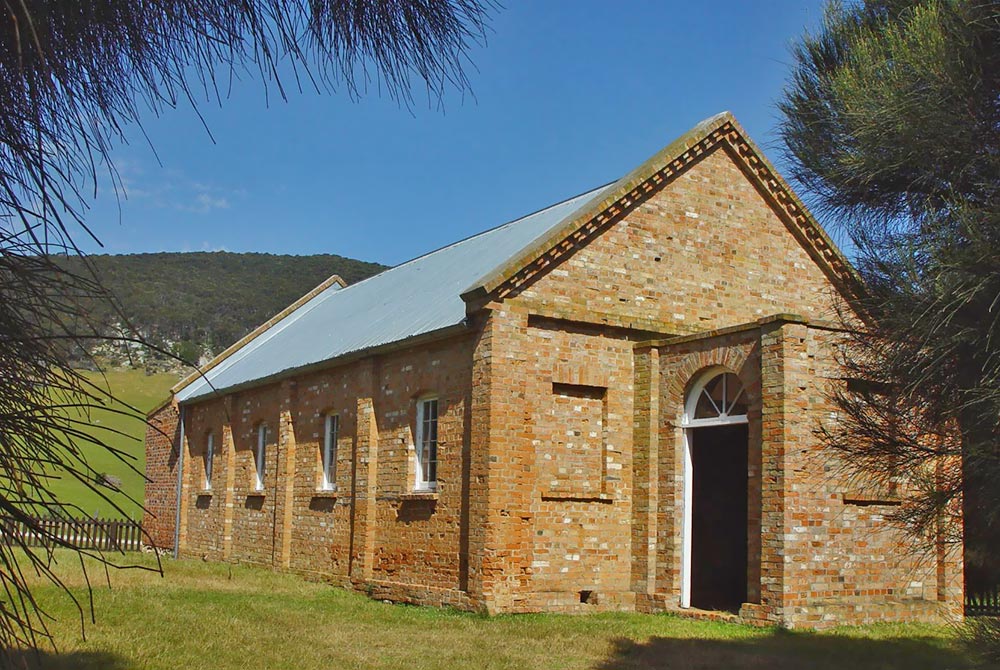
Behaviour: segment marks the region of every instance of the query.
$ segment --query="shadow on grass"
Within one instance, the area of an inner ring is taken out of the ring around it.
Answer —
[[[14,650],[7,650],[5,658],[0,658],[0,663],[9,662],[11,670],[126,670],[131,667],[125,660],[118,656],[109,652],[81,651],[62,653],[46,651]]]
[[[597,666],[596,670],[775,670],[944,670],[975,667],[961,651],[943,646],[940,639],[916,637],[878,640],[782,631],[767,636],[737,640],[651,638],[646,643],[624,639],[615,640],[608,659]]]

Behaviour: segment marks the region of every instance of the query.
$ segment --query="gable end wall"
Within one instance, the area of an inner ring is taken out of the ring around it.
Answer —
[[[531,312],[591,322],[634,326],[664,333],[684,334],[702,332],[749,322],[777,313],[795,313],[814,320],[834,318],[833,301],[838,293],[831,282],[727,152],[718,146],[616,223],[520,290],[515,300]]]

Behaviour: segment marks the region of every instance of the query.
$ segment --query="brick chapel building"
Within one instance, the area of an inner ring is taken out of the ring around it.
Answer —
[[[273,566],[352,586],[380,598],[498,612],[629,610],[729,610],[745,621],[797,627],[960,616],[963,585],[961,547],[939,545],[929,552],[883,519],[898,499],[858,484],[821,445],[815,430],[836,417],[827,395],[841,380],[832,350],[839,338],[834,308],[857,291],[856,276],[839,251],[729,113],[704,121],[620,180],[408,262],[352,286],[330,279],[173,389],[171,400],[152,413],[147,442],[146,526],[155,542],[186,556]]]

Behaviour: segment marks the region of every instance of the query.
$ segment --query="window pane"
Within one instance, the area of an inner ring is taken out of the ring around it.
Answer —
[[[258,430],[258,441],[256,457],[256,488],[259,490],[263,488],[264,484],[266,457],[266,451],[267,429],[266,425],[261,425]]]
[[[694,419],[713,418],[719,416],[719,411],[707,393],[703,391],[700,396],[696,407]]]
[[[738,416],[747,414],[747,404],[746,395],[743,388],[738,379],[735,375],[731,375],[727,383],[727,414],[731,416]]]
[[[436,481],[437,448],[436,437],[428,446],[428,474],[427,481]],[[435,425],[435,433],[436,431],[436,423]]]
[[[339,416],[335,415],[328,415],[326,418],[326,427],[324,444],[323,463],[323,484],[324,488],[331,488],[335,485],[336,479],[337,442],[339,438]]]
[[[698,399],[693,419],[708,419],[720,417],[744,416],[747,412],[747,398],[738,376],[733,373],[723,373],[707,382]]]
[[[727,375],[723,374],[716,377],[707,384],[705,388],[705,393],[709,395],[715,407],[719,413],[724,412],[724,402],[725,384]]]
[[[207,437],[207,441],[205,455],[205,489],[211,489],[212,470],[214,455],[214,435],[210,433]]]
[[[328,479],[327,472],[328,472],[330,441],[330,429],[331,417],[327,415],[324,419],[324,433],[321,455],[321,484],[325,489]]]
[[[438,418],[438,402],[435,398],[421,401],[418,407],[418,442],[416,448],[418,463],[418,485],[432,485],[436,480],[436,471],[438,428],[437,422]]]

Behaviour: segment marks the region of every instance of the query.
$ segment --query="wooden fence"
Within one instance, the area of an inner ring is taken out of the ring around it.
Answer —
[[[992,588],[976,588],[967,584],[967,589],[965,597],[965,613],[969,616],[1000,616],[1000,585],[993,586]]]
[[[137,551],[141,549],[143,536],[139,525],[136,521],[115,519],[60,519],[56,518],[34,519],[35,528],[12,518],[0,518],[0,529],[4,543],[13,544],[19,541],[30,547],[58,546],[55,538],[78,549],[89,549],[111,551]]]

